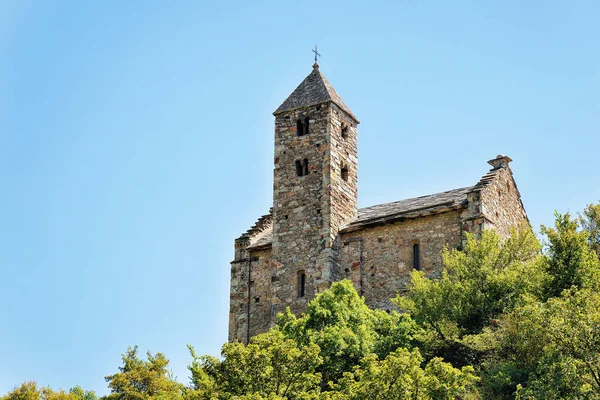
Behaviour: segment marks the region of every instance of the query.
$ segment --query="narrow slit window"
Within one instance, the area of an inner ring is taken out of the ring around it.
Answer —
[[[348,181],[348,168],[349,167],[345,166],[341,168],[341,177],[344,181]]]
[[[297,132],[297,136],[303,136],[304,134],[304,125],[302,120],[300,119],[298,119],[296,123]]]
[[[305,296],[306,276],[305,271],[302,270],[298,272],[298,297],[305,297]]]
[[[417,243],[413,245],[413,268],[416,270],[420,270],[420,247],[418,243]]]
[[[308,135],[310,133],[309,128],[309,117],[305,117],[304,122],[304,135]]]
[[[303,176],[303,166],[301,161],[296,159],[295,164],[297,176]]]
[[[344,139],[346,139],[348,134],[348,126],[346,125],[342,125],[341,132],[341,137]]]

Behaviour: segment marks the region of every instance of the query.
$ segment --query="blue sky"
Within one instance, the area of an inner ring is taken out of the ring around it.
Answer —
[[[599,152],[600,146],[600,3],[593,1],[304,1],[300,2],[156,1],[58,1],[0,0],[0,394],[26,379],[63,389],[77,384],[107,394],[104,376],[116,372],[126,346],[138,344],[142,350],[166,353],[179,380],[187,383],[188,342],[201,353],[216,354],[227,337],[229,262],[233,256],[233,240],[271,207],[273,111],[311,70],[313,45],[319,45],[321,69],[359,119],[359,204],[365,206],[474,184],[489,168],[486,161],[500,153],[512,156],[514,173],[533,226],[552,223],[554,210],[575,212],[600,198]]]

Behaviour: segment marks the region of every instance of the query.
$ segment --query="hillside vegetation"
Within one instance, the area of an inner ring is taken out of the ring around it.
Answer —
[[[278,316],[277,323],[270,331],[252,338],[249,344],[225,343],[220,358],[197,355],[191,346],[190,382],[185,385],[174,380],[169,372],[167,358],[161,353],[140,358],[136,347],[128,349],[117,372],[105,378],[111,392],[105,400],[181,399],[186,400],[237,399],[241,400],[318,399],[328,400],[459,399],[600,399],[600,205],[589,205],[579,218],[556,213],[554,227],[542,227],[543,243],[539,243],[529,226],[513,231],[509,240],[503,241],[492,231],[485,231],[480,240],[468,235],[464,249],[445,249],[443,256],[445,268],[440,279],[430,280],[420,271],[412,271],[410,288],[393,300],[400,311],[370,310],[349,281],[337,282],[309,303],[306,313],[298,317],[288,311]],[[67,392],[38,387],[35,382],[25,382],[4,396],[0,400],[98,400],[96,395],[76,387]]]

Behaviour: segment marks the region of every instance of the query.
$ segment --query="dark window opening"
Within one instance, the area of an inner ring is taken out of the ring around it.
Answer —
[[[259,303],[260,299],[260,297],[255,297],[254,300],[255,303]]]
[[[341,177],[344,181],[348,181],[348,168],[346,167],[342,167],[341,172]]]
[[[305,297],[306,273],[302,270],[298,272],[298,297]]]
[[[302,120],[298,119],[296,123],[297,132],[297,136],[303,136],[304,134],[304,126]]]
[[[341,136],[344,140],[345,139],[347,138],[348,130],[348,126],[346,125],[342,125],[341,132]]]
[[[413,268],[417,270],[420,270],[420,248],[419,244],[414,244],[413,247]]]
[[[296,172],[299,177],[308,175],[309,174],[308,165],[308,159],[306,158],[302,160],[303,161],[297,160],[295,162]]]
[[[299,119],[296,121],[297,135],[297,136],[301,136],[308,135],[309,133],[309,117],[305,117],[304,119]]]

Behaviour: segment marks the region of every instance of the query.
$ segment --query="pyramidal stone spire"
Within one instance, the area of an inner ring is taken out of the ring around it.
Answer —
[[[319,71],[319,66],[316,62],[313,66],[313,70],[291,94],[277,109],[273,114],[277,115],[284,112],[300,108],[329,102],[333,102],[357,122],[359,122],[347,105],[342,100],[326,77]]]

